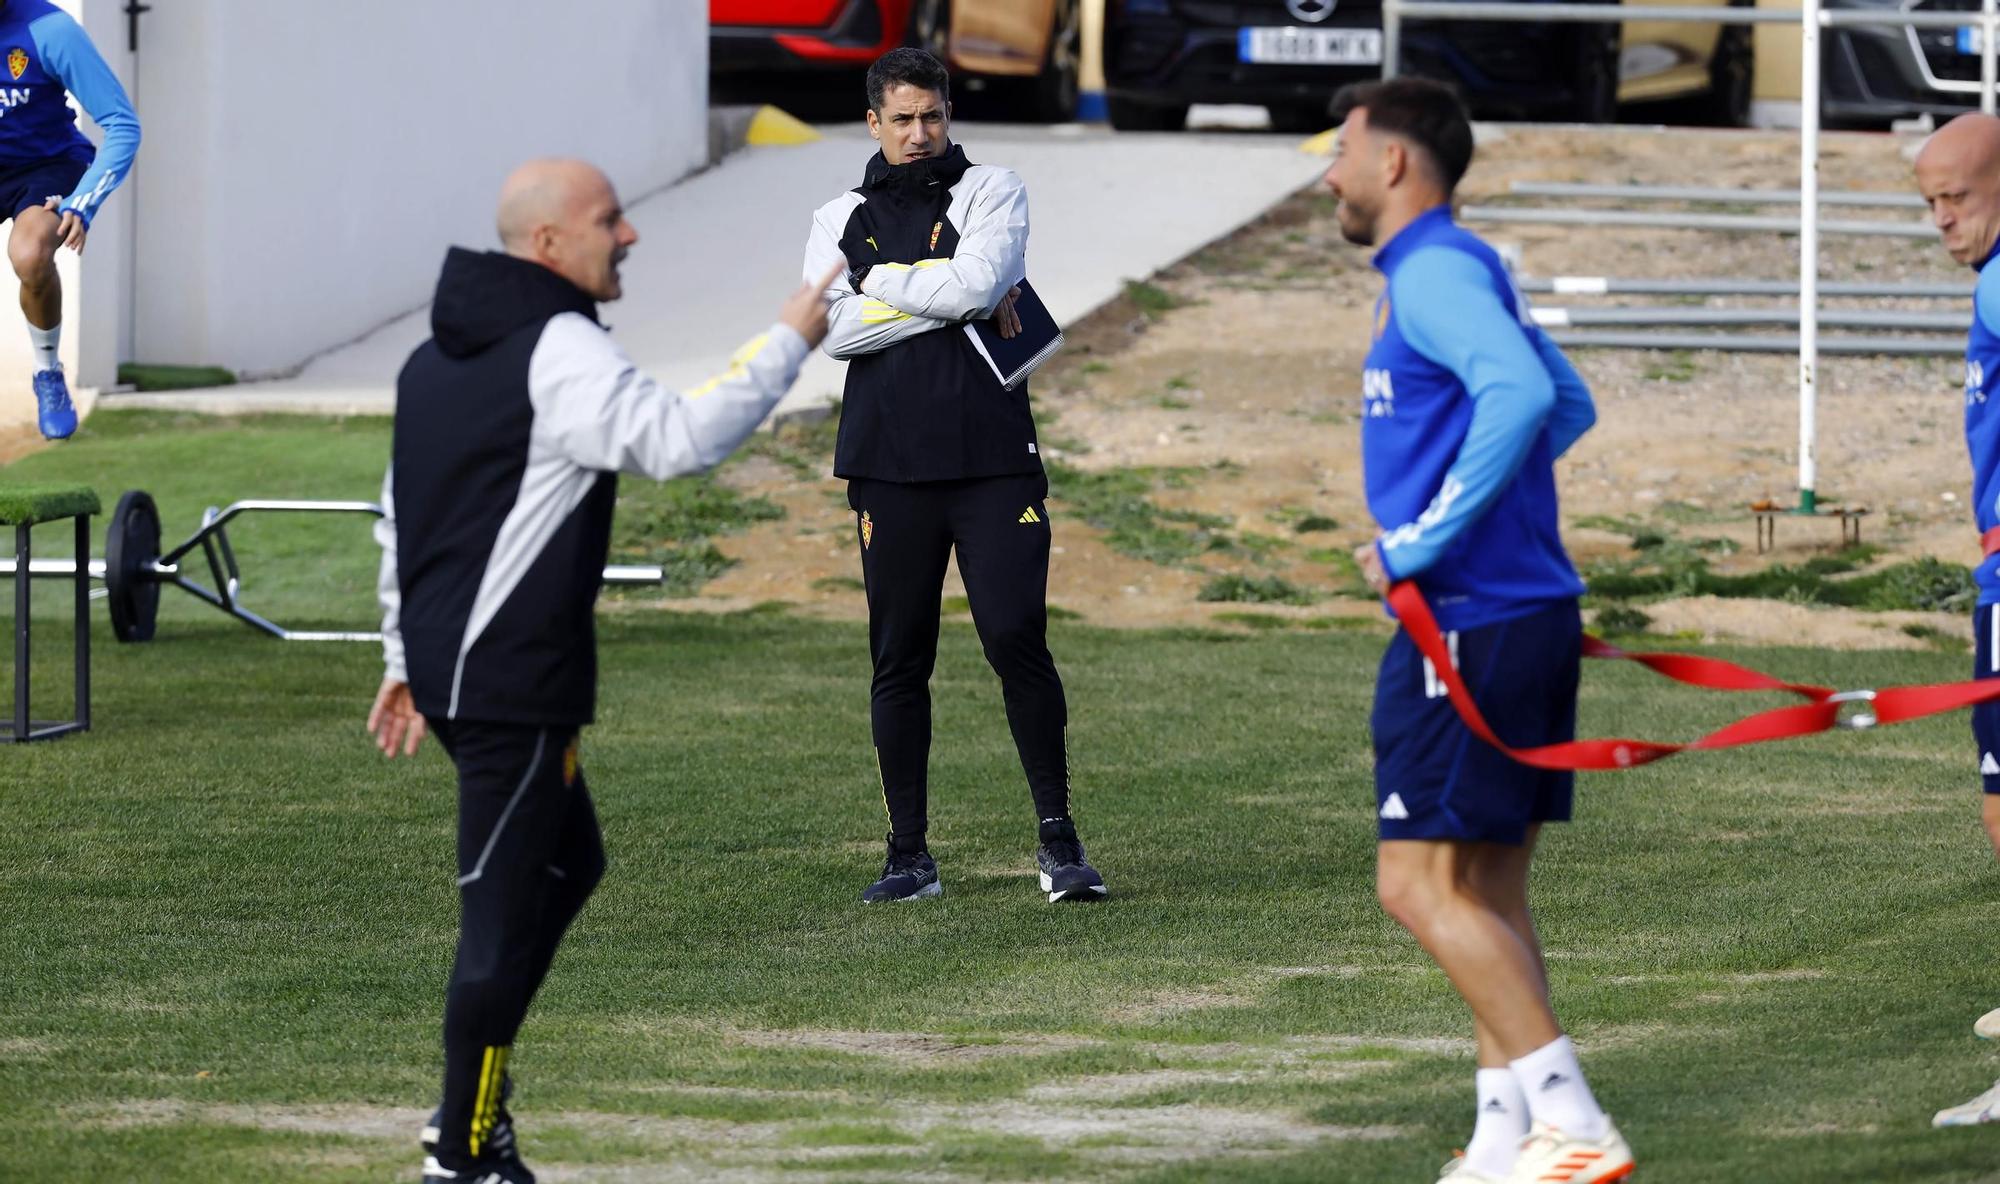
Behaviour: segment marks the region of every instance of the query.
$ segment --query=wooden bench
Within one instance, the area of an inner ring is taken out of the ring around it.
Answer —
[[[1761,554],[1775,547],[1775,531],[1778,520],[1839,519],[1843,548],[1859,546],[1861,541],[1861,519],[1870,513],[1867,507],[1822,506],[1810,514],[1780,507],[1768,502],[1760,502],[1749,506],[1756,520],[1757,552]]]
[[[14,700],[10,718],[0,725],[0,739],[13,743],[49,739],[89,729],[90,723],[90,614],[90,516],[102,512],[98,496],[89,486],[0,486],[0,524],[15,527],[15,577]],[[35,721],[30,710],[30,641],[32,617],[32,588],[31,529],[36,525],[72,518],[75,524],[74,602],[75,614],[75,705],[72,719],[60,721]]]

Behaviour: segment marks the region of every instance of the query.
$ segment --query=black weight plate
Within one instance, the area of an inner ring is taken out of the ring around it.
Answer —
[[[145,491],[131,490],[123,493],[108,523],[105,550],[106,585],[114,635],[119,642],[143,642],[153,638],[157,619],[160,585],[152,567],[160,555],[161,528],[155,501]]]

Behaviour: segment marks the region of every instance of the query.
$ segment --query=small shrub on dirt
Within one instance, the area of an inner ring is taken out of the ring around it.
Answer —
[[[1289,627],[1294,623],[1288,618],[1266,613],[1225,612],[1215,614],[1211,619],[1216,622],[1234,624],[1260,631],[1284,629]]]
[[[1228,573],[1211,579],[1203,585],[1196,598],[1204,602],[1233,602],[1302,605],[1316,603],[1321,597],[1312,591],[1300,588],[1277,576],[1251,577],[1236,573]]]
[[[1125,296],[1147,320],[1154,320],[1168,312],[1186,305],[1187,301],[1168,290],[1146,281],[1135,281],[1127,280],[1124,291]]]
[[[671,597],[693,596],[709,581],[736,564],[707,543],[714,536],[739,532],[759,522],[786,518],[785,509],[762,497],[746,495],[705,475],[660,483],[628,482],[621,489],[613,525],[612,562],[662,565],[665,575],[664,594]]]
[[[724,555],[711,544],[705,542],[669,550],[658,559],[664,575],[663,594],[674,599],[695,596],[706,584],[736,565],[737,561]]]
[[[1343,616],[1316,616],[1305,618],[1299,622],[1304,628],[1315,630],[1363,631],[1381,628],[1388,624],[1386,618],[1378,618]]]
[[[705,475],[660,483],[628,482],[621,490],[615,517],[614,547],[624,554],[645,553],[663,544],[684,543],[739,531],[759,522],[784,519],[784,509],[763,497],[744,494]]]
[[[1236,549],[1260,562],[1268,562],[1281,552],[1290,550],[1295,546],[1290,540],[1277,536],[1245,531],[1238,537]]]
[[[1923,611],[1956,613],[1968,611],[1978,602],[1978,587],[1969,568],[1930,557],[1898,564],[1839,585],[1842,592],[1854,598],[1835,601],[1869,609]]]
[[[1908,636],[1925,641],[1937,648],[1949,652],[1963,653],[1970,648],[1969,640],[1957,633],[1944,631],[1929,625],[1911,623],[1902,626],[1901,632]]]
[[[1692,354],[1685,351],[1674,351],[1661,361],[1647,368],[1643,376],[1646,380],[1685,383],[1696,377],[1697,368]]]
[[[1197,470],[1139,468],[1085,471],[1052,461],[1046,465],[1050,483],[1050,497],[1087,524],[1105,533],[1105,542],[1121,554],[1166,566],[1186,565],[1201,554],[1232,548],[1234,541],[1226,531],[1232,520],[1196,511],[1162,508],[1148,496],[1157,488],[1184,486]]]
[[[1670,563],[1598,563],[1585,576],[1592,594],[1614,600],[1706,595],[1727,598],[1768,599],[1800,604],[1849,607],[1875,611],[1963,612],[1976,603],[1978,592],[1969,569],[1927,557],[1859,575],[1852,574],[1875,554],[1870,548],[1856,548],[1840,555],[1814,557],[1799,565],[1778,564],[1756,572],[1728,576],[1711,571],[1704,557],[1683,548]]]
[[[1594,627],[1598,632],[1616,634],[1634,634],[1644,632],[1652,623],[1652,617],[1629,605],[1611,604],[1599,610],[1594,620]]]

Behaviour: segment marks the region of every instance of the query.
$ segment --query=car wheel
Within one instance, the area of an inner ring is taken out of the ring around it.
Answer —
[[[1058,0],[1053,16],[1050,38],[1040,72],[1029,84],[1025,114],[1031,121],[1046,123],[1068,122],[1075,119],[1079,100],[1081,53],[1081,0]]]
[[[1576,49],[1571,76],[1573,80],[1571,99],[1562,116],[1574,122],[1590,124],[1609,123],[1616,120],[1621,36],[1619,25],[1577,25]]]
[[[1108,117],[1113,128],[1120,131],[1176,131],[1185,128],[1189,108],[1187,104],[1156,105],[1113,97],[1108,99]]]
[[[1727,26],[1721,34],[1710,69],[1710,88],[1696,105],[1695,114],[1699,122],[1711,126],[1744,127],[1749,125],[1754,91],[1755,62],[1753,30],[1748,26]]]
[[[1329,102],[1305,102],[1273,105],[1268,107],[1272,129],[1277,132],[1293,134],[1317,134],[1332,126]]]

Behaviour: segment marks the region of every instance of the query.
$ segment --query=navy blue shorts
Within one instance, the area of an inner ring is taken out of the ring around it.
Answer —
[[[2000,794],[2000,701],[1990,701],[1972,707],[1972,728],[1979,751],[1979,765],[1984,791],[1989,794]],[[2000,678],[2000,613],[1996,613],[2000,605],[1979,605],[1974,614],[1975,650],[1974,679]]]
[[[1536,769],[1516,763],[1473,734],[1461,721],[1444,686],[1405,631],[1399,630],[1383,657],[1372,715],[1379,836],[1382,840],[1439,840],[1520,845],[1530,824],[1571,818],[1574,774]],[[1582,627],[1576,601],[1559,601],[1505,622],[1445,635],[1462,676],[1495,735],[1517,749],[1574,739]]]
[[[24,210],[44,205],[51,196],[59,200],[70,196],[88,169],[91,162],[62,157],[0,169],[0,219],[11,219]]]

